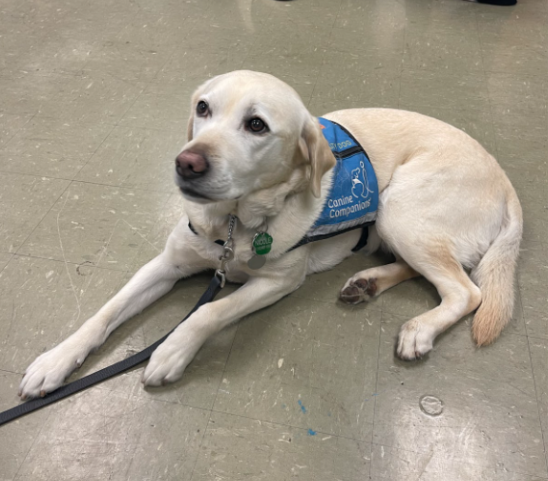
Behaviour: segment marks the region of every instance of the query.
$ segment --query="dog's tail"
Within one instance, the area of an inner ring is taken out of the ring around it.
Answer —
[[[497,338],[512,316],[514,304],[514,276],[523,226],[521,206],[514,190],[510,187],[507,199],[506,211],[499,234],[495,239],[476,268],[471,273],[472,280],[479,286],[482,294],[482,301],[474,317],[472,330],[474,339],[479,347],[492,343]]]

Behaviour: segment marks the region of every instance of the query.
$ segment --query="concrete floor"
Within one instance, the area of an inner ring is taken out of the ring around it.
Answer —
[[[0,480],[394,480],[471,480],[528,481],[548,479],[545,444],[548,440],[548,195],[548,1],[520,0],[516,7],[504,8],[451,0],[299,0],[288,3],[265,0],[93,0],[0,0],[0,410],[18,404],[17,385],[26,366],[40,353],[61,341],[108,299],[143,264],[159,251],[181,212],[181,200],[172,180],[173,158],[184,143],[190,93],[205,78],[242,67],[271,72],[295,86],[314,114],[354,106],[383,106],[410,109],[445,120],[469,132],[499,159],[516,187],[524,208],[525,230],[518,275],[519,291],[514,320],[494,346],[478,350],[471,341],[469,317],[441,337],[427,360],[405,365],[393,357],[394,336],[402,322],[438,303],[436,291],[423,280],[405,282],[368,305],[348,309],[336,303],[337,290],[353,272],[385,261],[382,257],[353,258],[332,272],[312,277],[300,291],[218,335],[202,349],[179,383],[160,389],[142,390],[137,370],[0,429]],[[169,330],[192,306],[209,279],[202,276],[179,283],[173,292],[115,333],[74,377],[89,373],[144,347]],[[441,416],[428,416],[418,407],[422,395],[434,395],[444,403]]]

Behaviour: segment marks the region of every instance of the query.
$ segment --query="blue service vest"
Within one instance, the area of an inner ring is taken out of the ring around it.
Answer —
[[[375,222],[377,215],[379,193],[377,179],[372,165],[364,149],[345,128],[335,122],[320,117],[319,121],[324,135],[336,159],[336,165],[333,171],[332,184],[321,213],[305,236],[296,247],[312,242],[328,238],[354,229],[367,227]],[[359,244],[361,249],[364,245],[363,236],[367,242],[367,229],[365,229]]]

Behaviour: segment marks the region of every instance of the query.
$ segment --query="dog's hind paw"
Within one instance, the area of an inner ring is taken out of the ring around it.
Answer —
[[[377,289],[376,279],[372,278],[368,279],[364,278],[357,278],[351,277],[342,289],[339,296],[340,300],[348,304],[357,304],[361,302],[368,301],[375,296]]]
[[[419,360],[430,351],[432,350],[435,336],[423,325],[415,319],[412,319],[404,324],[401,328],[399,334],[396,349],[396,354],[401,360],[410,361]]]

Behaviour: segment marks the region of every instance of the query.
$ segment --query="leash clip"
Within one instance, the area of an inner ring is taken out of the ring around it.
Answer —
[[[220,270],[221,269],[217,269],[215,272],[215,276],[216,276],[219,278],[220,282],[220,287],[223,289],[226,283],[226,277],[225,272]]]
[[[221,287],[225,287],[226,277],[226,273],[225,269],[228,262],[234,259],[233,241],[230,239],[225,242],[223,246],[224,252],[223,250],[223,254],[219,258],[220,262],[220,266],[215,273],[219,278],[221,282]]]

